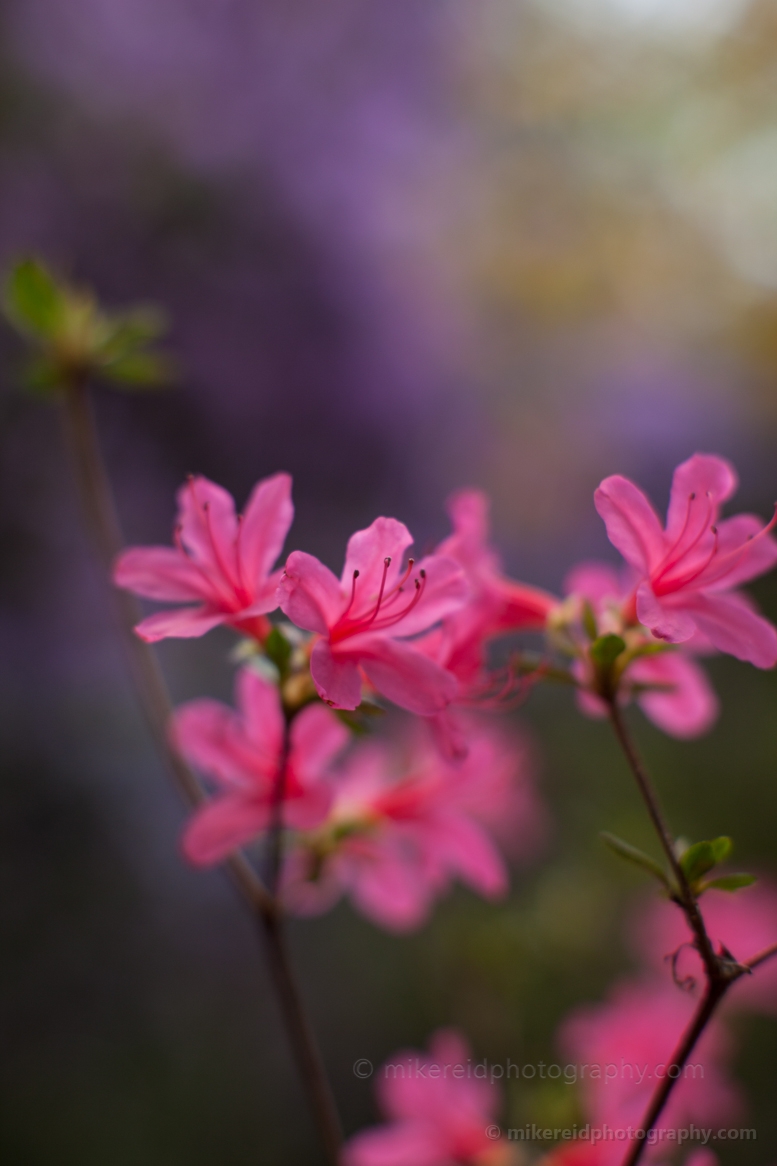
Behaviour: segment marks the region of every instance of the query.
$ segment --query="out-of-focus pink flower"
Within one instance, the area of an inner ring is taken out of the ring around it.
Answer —
[[[416,735],[400,758],[376,741],[357,748],[336,783],[335,799],[328,817],[316,833],[301,836],[289,854],[284,874],[284,898],[292,912],[315,915],[328,909],[344,893],[348,893],[359,910],[380,926],[399,933],[418,927],[427,919],[435,899],[445,892],[456,877],[487,897],[500,896],[507,888],[507,871],[488,827],[498,821],[526,839],[527,849],[533,849],[544,829],[543,816],[529,784],[529,776],[520,770],[521,755],[502,734],[479,729],[470,729],[468,755],[457,765],[442,757],[426,738]]]
[[[624,704],[633,696],[648,718],[666,733],[679,738],[692,738],[705,732],[715,723],[719,710],[719,703],[706,675],[688,652],[705,648],[697,634],[682,650],[668,651],[636,658],[628,666],[621,680],[619,695]],[[574,568],[565,581],[565,593],[585,598],[593,608],[601,634],[609,632],[633,638],[634,633],[628,631],[624,611],[633,596],[633,584],[630,571],[626,578],[607,564],[588,561]],[[593,691],[578,690],[578,705],[588,716],[603,717],[608,712],[604,703]],[[579,680],[586,681],[592,679],[584,661],[578,660],[574,670]]]
[[[376,1087],[380,1108],[390,1123],[359,1133],[347,1143],[343,1156],[344,1166],[506,1166],[516,1160],[514,1148],[504,1142],[489,1139],[486,1129],[492,1125],[501,1103],[501,1092],[487,1081],[472,1078],[471,1052],[463,1038],[454,1030],[440,1030],[432,1037],[428,1053],[413,1049],[400,1050],[379,1070]]]
[[[737,960],[746,960],[777,943],[777,887],[765,880],[733,893],[712,889],[704,894],[700,904],[710,938],[717,944],[722,944]],[[646,904],[644,910],[636,916],[632,929],[632,943],[639,956],[658,970],[664,969],[669,975],[667,958],[677,951],[676,972],[678,978],[694,977],[698,983],[703,983],[704,973],[700,958],[691,944],[692,937],[683,913],[672,902],[656,900]],[[752,975],[742,977],[730,989],[722,1004],[725,1009],[746,1008],[777,1015],[777,956],[756,969]]]
[[[147,598],[170,602],[198,604],[157,613],[143,620],[135,631],[149,643],[168,637],[196,637],[223,623],[262,639],[270,630],[268,622],[261,618],[278,607],[277,594],[280,571],[272,572],[293,518],[290,476],[282,472],[256,483],[243,516],[236,515],[233,498],[227,491],[202,476],[192,477],[177,491],[178,511],[173,547],[129,547],[118,556],[113,573],[116,585]]]
[[[502,572],[498,553],[490,544],[489,499],[483,491],[463,488],[448,499],[447,508],[453,528],[452,533],[437,547],[437,553],[455,559],[464,571],[470,587],[470,595],[466,604],[444,620],[438,647],[440,661],[465,684],[478,680],[483,668],[485,643],[495,636],[517,630],[544,630],[549,613],[558,605],[558,599],[547,592],[507,578]]]
[[[640,1128],[651,1097],[664,1074],[672,1073],[672,1056],[695,1010],[697,1000],[671,983],[657,978],[618,984],[604,1004],[578,1010],[563,1024],[559,1039],[566,1055],[580,1066],[589,1066],[579,1081],[585,1113],[592,1126],[607,1125],[615,1129]],[[726,1028],[714,1019],[704,1032],[687,1067],[681,1073],[657,1124],[658,1130],[695,1125],[718,1126],[739,1111],[740,1101],[736,1086],[728,1078],[722,1065],[730,1047]],[[623,1142],[601,1141],[602,1166],[613,1166],[624,1159]],[[665,1155],[665,1147],[659,1141],[647,1150],[653,1158]]]
[[[336,708],[355,709],[361,701],[363,672],[376,690],[400,706],[419,715],[432,716],[444,708],[457,693],[456,677],[403,638],[421,633],[462,606],[469,592],[462,568],[451,558],[433,554],[416,565],[411,558],[403,571],[403,556],[413,540],[405,525],[392,518],[382,517],[350,538],[341,581],[315,557],[303,552],[293,552],[288,559],[278,592],[281,609],[298,627],[320,634],[311,652],[311,674],[320,696]]]
[[[210,699],[195,700],[176,709],[171,734],[181,753],[222,787],[219,795],[196,811],[187,825],[183,840],[184,852],[192,863],[204,866],[214,864],[264,831],[272,820],[275,792],[283,751],[285,724],[277,688],[250,669],[241,669],[236,682],[237,711]],[[283,778],[283,824],[299,829],[314,828],[326,815],[332,800],[332,785],[323,779],[328,765],[348,740],[347,728],[329,710],[318,704],[305,708],[292,722],[289,754]]]
[[[720,506],[735,492],[738,482],[733,466],[718,456],[696,454],[675,469],[665,531],[649,500],[631,481],[619,475],[606,478],[595,492],[595,505],[606,525],[609,538],[638,575],[634,598],[636,618],[658,638],[673,642],[684,642],[700,631],[717,649],[766,669],[777,663],[777,630],[756,612],[750,599],[733,588],[770,570],[777,561],[777,543],[769,536],[777,517],[765,526],[757,516],[744,514],[718,522]]]
[[[606,1166],[612,1159],[612,1154],[601,1141],[592,1141],[589,1137],[571,1141],[555,1150],[540,1160],[539,1166]],[[701,1147],[691,1151],[684,1162],[684,1166],[717,1166],[718,1160],[710,1150]],[[624,1157],[631,1145],[628,1140],[620,1142],[620,1157]],[[667,1145],[661,1147],[663,1154],[667,1154]]]

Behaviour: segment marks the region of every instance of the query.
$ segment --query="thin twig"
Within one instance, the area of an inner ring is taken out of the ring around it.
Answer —
[[[305,1085],[328,1165],[338,1166],[342,1141],[339,1118],[323,1062],[293,973],[285,942],[281,911],[274,894],[269,892],[245,856],[238,851],[225,862],[231,879],[261,923],[265,937],[271,973],[290,1040]],[[108,578],[123,543],[111,486],[103,460],[88,388],[82,379],[73,379],[63,390],[65,431],[86,524]],[[206,799],[200,783],[169,737],[169,728],[172,706],[166,685],[153,650],[133,632],[143,615],[133,595],[111,587],[120,628],[137,694],[156,744],[167,763],[185,800],[195,808]],[[273,889],[277,881],[280,859],[280,830],[273,846]],[[283,797],[287,748],[285,744],[278,785],[278,799]],[[281,806],[276,813],[280,823]]]
[[[644,1151],[649,1131],[655,1126],[686,1063],[729,985],[725,982],[718,986],[708,983],[705,992],[691,1021],[667,1067],[667,1073],[654,1093],[647,1111],[639,1128],[641,1135],[640,1139],[634,1141],[624,1161],[623,1166],[635,1166]],[[675,1075],[669,1077],[669,1070],[676,1067],[677,1071]]]
[[[720,978],[722,972],[720,960],[714,951],[695,897],[677,855],[673,838],[666,821],[658,797],[646,768],[627,729],[616,698],[608,702],[611,723],[634,776],[673,873],[678,894],[678,904],[684,912],[695,938],[696,945],[702,958],[709,978],[713,980]]]

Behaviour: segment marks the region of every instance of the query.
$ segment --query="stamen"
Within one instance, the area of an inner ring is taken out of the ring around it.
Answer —
[[[746,539],[739,547],[735,548],[718,558],[715,571],[705,583],[717,582],[728,573],[752,546],[777,526],[777,503],[775,503],[775,511],[770,521],[766,524],[755,535],[748,535]]]
[[[353,571],[352,582],[352,588],[349,602],[341,618],[343,618],[347,615],[354,603],[356,590],[356,581],[360,574],[360,570],[356,569]]]
[[[414,558],[409,558],[407,567],[403,576],[395,586],[384,598],[383,607],[383,611],[394,602],[403,591],[404,585],[409,577],[415,562]]]
[[[202,510],[205,516],[205,522],[208,535],[213,551],[217,566],[223,575],[228,581],[232,582],[231,574],[221,554],[213,532],[210,514],[210,504],[207,500],[202,503]]]
[[[387,575],[391,562],[391,557],[388,556],[383,559],[384,564],[382,577],[377,602],[374,610],[369,618],[364,623],[371,624],[376,618],[380,609],[383,597]]]
[[[397,623],[410,613],[420,600],[426,585],[426,573],[424,569],[420,571],[421,580],[417,579],[414,581],[415,585],[415,592],[410,602],[405,609],[394,613],[373,625],[373,630],[382,630]]]
[[[659,582],[687,555],[694,549],[707,531],[714,506],[710,492],[706,491],[707,503],[707,512],[698,534],[671,562],[667,562],[677,550],[688,528],[691,512],[691,504],[696,498],[695,492],[690,495],[686,513],[686,517],[680,535],[666,555],[662,563],[653,576],[654,587]]]

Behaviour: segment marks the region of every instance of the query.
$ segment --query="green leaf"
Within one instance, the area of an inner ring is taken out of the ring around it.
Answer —
[[[138,351],[111,360],[101,368],[100,375],[105,379],[113,381],[124,388],[160,388],[170,384],[175,375],[172,362],[162,354]]]
[[[264,642],[264,651],[269,658],[276,666],[282,677],[285,673],[293,650],[292,646],[280,630],[274,626]]]
[[[757,881],[756,876],[743,872],[718,877],[709,881],[705,882],[701,888],[702,892],[710,888],[715,888],[730,892],[733,892],[744,887],[754,884]]]
[[[5,289],[5,306],[8,317],[20,329],[47,338],[51,337],[57,330],[63,318],[65,295],[47,269],[36,260],[26,259],[17,264],[9,274]]]
[[[685,849],[680,858],[680,864],[689,882],[694,883],[715,866],[727,858],[731,851],[733,843],[730,837],[722,836],[713,840],[698,842]]]
[[[600,836],[605,844],[618,856],[646,870],[660,880],[667,889],[671,890],[670,883],[664,870],[658,862],[637,848],[608,832],[601,832]]]
[[[590,648],[590,656],[595,665],[601,669],[610,669],[619,655],[626,649],[626,643],[620,636],[613,634],[607,634],[596,639]]]

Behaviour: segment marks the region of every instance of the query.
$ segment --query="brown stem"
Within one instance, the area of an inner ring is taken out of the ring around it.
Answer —
[[[678,893],[678,904],[684,912],[695,938],[696,946],[703,960],[708,977],[712,981],[716,981],[724,975],[720,961],[713,948],[695,897],[677,856],[673,838],[666,821],[656,792],[646,768],[626,727],[621,710],[615,698],[608,702],[611,723],[631,769],[673,873]]]
[[[280,914],[263,914],[262,920],[267,946],[269,965],[288,1033],[307,1092],[328,1166],[339,1166],[342,1143],[342,1132],[336,1105],[317,1043],[306,1013],[289,958]]]
[[[728,983],[724,982],[718,985],[708,984],[694,1016],[667,1066],[667,1074],[655,1092],[639,1129],[643,1137],[634,1142],[625,1159],[623,1166],[636,1166],[646,1146],[648,1133],[656,1124],[687,1061],[728,987]],[[673,1077],[668,1076],[669,1069],[678,1070]]]
[[[244,855],[238,851],[225,862],[230,877],[262,925],[266,940],[271,973],[288,1033],[308,1095],[329,1166],[338,1166],[342,1139],[337,1112],[320,1053],[295,980],[284,941],[280,909]],[[74,378],[64,388],[64,425],[85,522],[108,578],[123,543],[111,487],[102,456],[88,387],[82,378]],[[171,741],[168,732],[172,708],[166,685],[153,650],[133,632],[143,615],[135,598],[127,592],[111,588],[123,641],[136,691],[156,744],[187,803],[195,808],[206,799],[198,780]],[[280,838],[273,845],[278,852],[274,864],[280,864]],[[285,751],[281,771],[285,773]],[[281,777],[280,794],[284,791]]]

